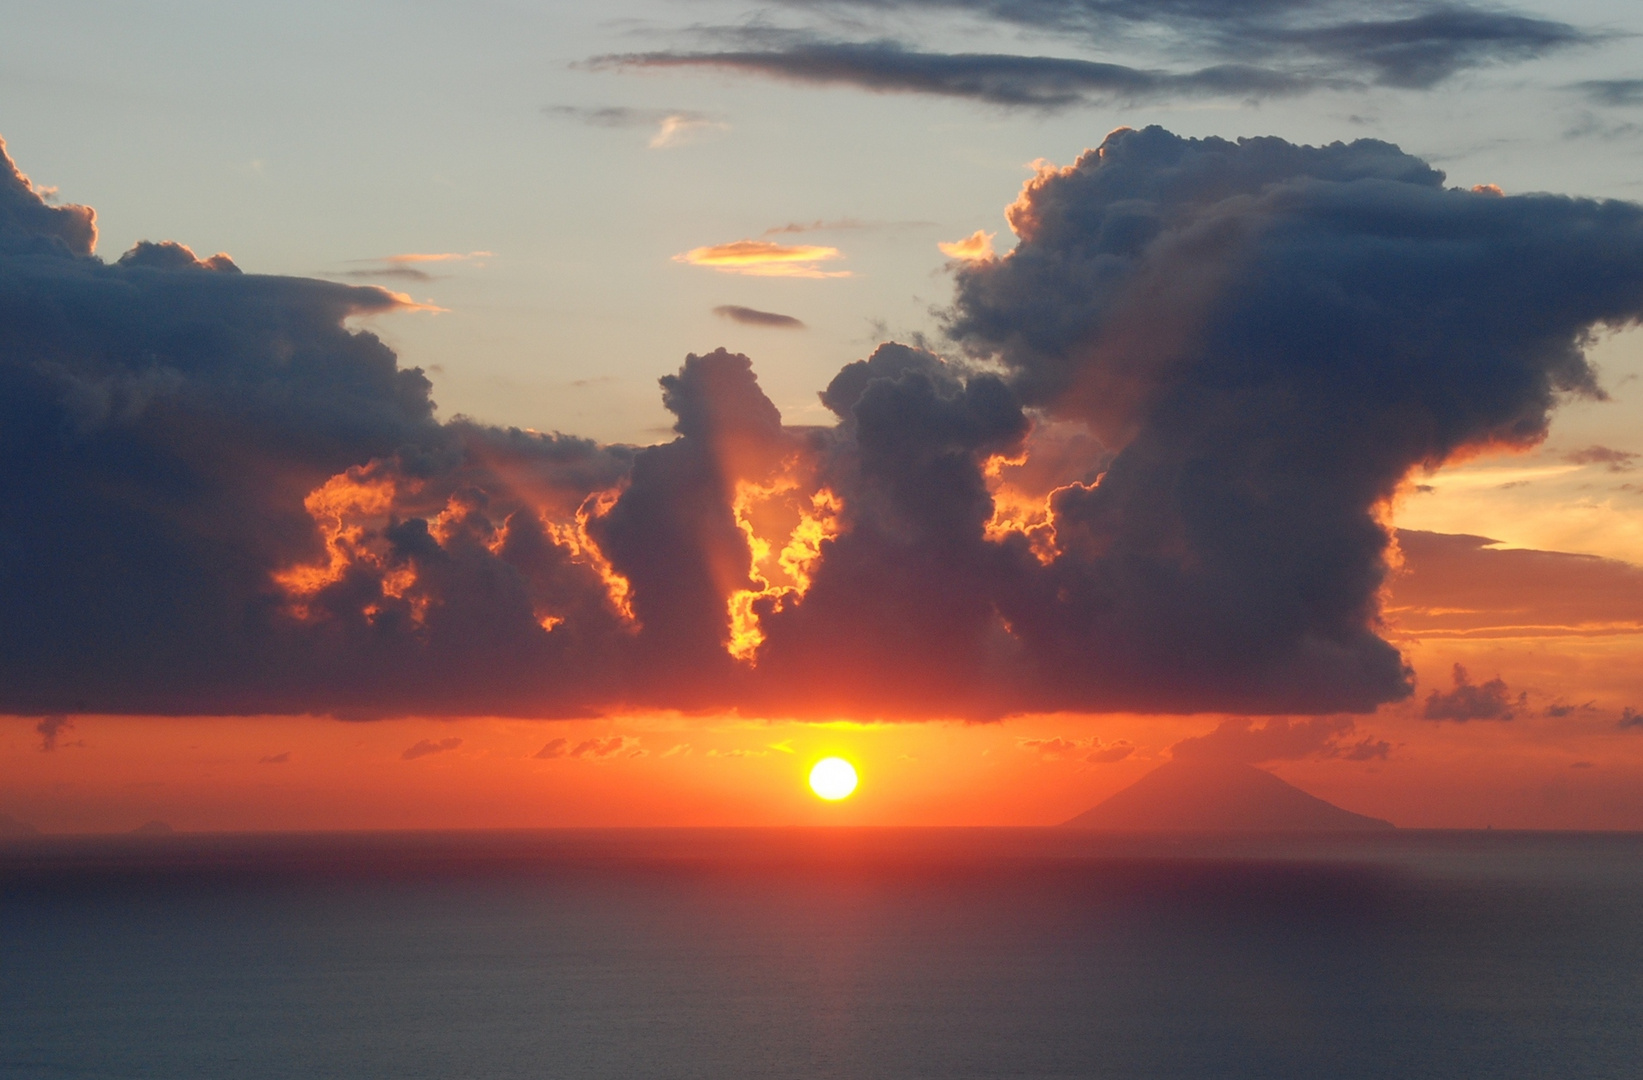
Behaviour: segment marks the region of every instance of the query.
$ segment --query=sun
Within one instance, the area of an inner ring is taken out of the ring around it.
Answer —
[[[851,763],[839,757],[828,757],[816,762],[809,773],[809,785],[816,795],[825,800],[834,801],[844,799],[853,793],[858,783],[857,772]]]

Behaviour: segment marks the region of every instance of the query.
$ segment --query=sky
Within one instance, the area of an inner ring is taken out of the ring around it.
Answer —
[[[1643,206],[1643,18],[1631,4],[1366,4],[1293,0],[791,0],[775,3],[130,5],[70,2],[9,12],[0,51],[0,134],[17,171],[0,170],[0,440],[7,464],[0,520],[0,812],[48,831],[122,831],[154,818],[198,830],[742,824],[1051,824],[1073,816],[1173,756],[1205,753],[1258,764],[1351,810],[1421,827],[1643,828]],[[816,757],[836,752],[858,763],[859,794],[824,805],[802,783]]]

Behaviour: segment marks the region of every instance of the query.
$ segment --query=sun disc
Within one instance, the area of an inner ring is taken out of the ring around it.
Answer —
[[[836,801],[848,797],[857,788],[858,778],[855,768],[846,760],[836,757],[828,757],[817,762],[812,768],[809,775],[809,784],[815,794],[824,800]]]

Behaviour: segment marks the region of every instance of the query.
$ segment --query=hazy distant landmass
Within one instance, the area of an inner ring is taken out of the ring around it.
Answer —
[[[0,812],[0,837],[21,837],[38,835],[38,830],[31,824]]]
[[[1175,760],[1163,765],[1091,809],[1064,823],[1070,827],[1110,830],[1235,831],[1300,831],[1387,830],[1395,828],[1390,822],[1350,812],[1300,790],[1268,772],[1247,764],[1200,760]]]
[[[133,829],[132,833],[136,835],[155,836],[170,835],[175,832],[174,828],[167,822],[159,820],[151,820]]]

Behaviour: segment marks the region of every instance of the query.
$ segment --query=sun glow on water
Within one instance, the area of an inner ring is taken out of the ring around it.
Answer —
[[[858,783],[857,772],[851,763],[839,757],[829,757],[820,760],[812,768],[809,775],[809,784],[814,793],[824,800],[833,801],[844,799],[854,792]]]

